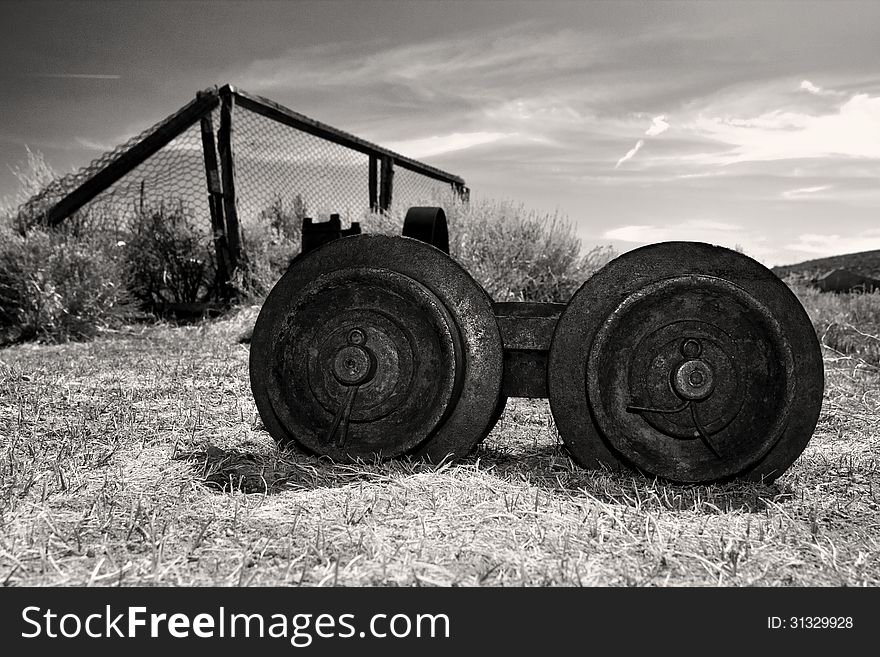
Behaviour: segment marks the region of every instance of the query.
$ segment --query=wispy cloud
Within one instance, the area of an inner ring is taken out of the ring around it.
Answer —
[[[617,161],[614,168],[616,169],[626,162],[630,160],[641,150],[644,145],[644,139],[639,139],[633,147],[622,157]]]
[[[818,185],[820,186],[803,187],[784,191],[781,195],[784,198],[788,200],[798,200],[808,198],[815,198],[815,195],[831,188],[831,185]]]
[[[636,243],[646,243],[676,240],[687,240],[710,241],[722,234],[725,241],[729,241],[731,234],[742,230],[741,226],[733,223],[702,219],[693,219],[681,223],[665,225],[629,225],[609,230],[603,233],[603,238]]]
[[[77,145],[83,148],[94,151],[107,151],[114,148],[113,144],[96,141],[88,138],[80,137],[74,137],[74,140]]]
[[[843,235],[838,233],[828,234],[805,233],[798,236],[796,241],[786,244],[783,248],[815,256],[827,256],[880,249],[880,229],[871,229],[850,235]]]
[[[77,73],[45,73],[41,74],[33,74],[33,77],[40,78],[69,79],[84,79],[107,80],[112,80],[121,79],[121,75],[109,74]]]
[[[765,236],[758,231],[750,230],[739,224],[709,219],[692,219],[683,222],[664,224],[627,225],[605,231],[602,235],[603,239],[614,240],[635,245],[647,244],[670,241],[695,241],[719,245],[729,248],[742,247],[747,255],[763,260],[773,255],[773,250],[769,245]]]
[[[658,136],[669,129],[669,125],[664,114],[653,118],[651,124],[645,132],[645,136],[652,137]],[[617,169],[624,163],[630,160],[645,146],[645,139],[639,139],[636,143],[624,156],[617,160],[614,168]]]
[[[467,149],[476,146],[496,142],[503,139],[517,136],[517,133],[479,132],[472,133],[454,133],[446,135],[439,135],[402,141],[387,141],[382,145],[403,155],[415,158],[429,157]]]

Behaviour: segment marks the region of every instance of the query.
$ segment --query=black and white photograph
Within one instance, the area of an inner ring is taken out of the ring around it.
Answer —
[[[15,604],[0,621],[17,637],[279,637],[297,648],[329,635],[341,652],[348,637],[440,640],[480,609],[386,601],[374,616],[231,613],[236,591],[289,592],[308,613],[308,590],[388,591],[399,589],[580,589],[598,607],[612,589],[664,590],[651,607],[686,605],[672,590],[806,590],[877,589],[880,571],[880,2],[767,1],[268,0],[0,0],[0,584],[41,597]],[[871,622],[852,607],[829,604],[761,612],[756,632],[840,637]],[[94,602],[116,590],[203,591],[204,614],[188,615],[120,596],[117,607],[50,609],[53,598],[89,589]]]

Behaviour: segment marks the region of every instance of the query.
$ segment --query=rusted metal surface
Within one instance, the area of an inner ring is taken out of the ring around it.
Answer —
[[[349,229],[342,229],[340,214],[331,214],[327,222],[316,222],[311,218],[307,217],[303,218],[301,254],[305,254],[324,244],[348,236],[361,234],[361,227],[359,222],[351,222]]]
[[[792,293],[774,274],[750,258],[729,250],[698,243],[672,242],[645,247],[618,257],[583,285],[560,318],[550,351],[548,384],[551,407],[559,432],[576,461],[587,467],[630,465],[650,474],[681,482],[708,482],[738,476],[772,479],[782,473],[803,450],[812,434],[822,404],[823,372],[818,342],[808,316]]]
[[[447,254],[449,253],[449,246],[448,229],[446,215],[442,208],[434,207],[411,207],[405,217],[402,232],[402,236],[414,238],[431,245]]]
[[[387,458],[414,451],[437,461],[467,454],[489,429],[500,395],[502,367],[501,340],[487,295],[459,265],[437,250],[413,239],[372,235],[359,235],[329,242],[296,259],[268,297],[256,322],[251,346],[250,375],[257,406],[269,432],[279,441],[293,440],[313,452],[341,460]]]
[[[494,311],[502,339],[504,350],[504,378],[501,393],[506,397],[547,398],[547,358],[554,330],[559,317],[565,308],[565,304],[518,302],[500,302],[494,304]]]
[[[615,259],[582,286],[568,305],[545,303],[492,303],[485,291],[441,249],[449,244],[444,213],[439,208],[412,208],[401,237],[359,235],[342,239],[338,223],[304,226],[304,250],[270,294],[257,320],[251,350],[251,383],[260,413],[271,434],[337,460],[387,458],[409,453],[437,461],[467,455],[498,421],[508,397],[549,397],[554,419],[568,450],[585,467],[635,468],[653,476],[691,484],[740,477],[770,480],[780,475],[803,451],[814,430],[821,406],[824,376],[818,342],[807,315],[791,291],[769,270],[743,254],[697,242],[669,242],[639,249]]]

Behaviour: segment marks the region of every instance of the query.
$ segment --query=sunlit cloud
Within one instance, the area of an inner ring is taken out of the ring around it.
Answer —
[[[800,89],[804,90],[815,95],[820,95],[823,93],[822,89],[814,84],[808,80],[803,80],[800,84]]]
[[[475,146],[492,143],[510,137],[515,137],[517,133],[476,132],[474,133],[454,133],[440,136],[436,135],[428,137],[401,141],[384,142],[382,146],[409,157],[418,158],[429,157],[467,149]]]
[[[816,96],[832,96],[830,97],[845,95],[841,92],[825,89],[814,84],[808,80],[803,80],[800,84],[800,89]]]
[[[728,241],[732,235],[742,230],[741,226],[733,223],[701,219],[695,219],[676,224],[666,225],[629,225],[605,231],[602,236],[604,238],[636,243],[646,243],[676,240],[695,241],[712,241],[720,234],[724,236],[724,241]]]
[[[691,160],[708,164],[729,164],[741,162],[811,158],[842,157],[880,159],[880,97],[859,92],[828,113],[816,115],[803,112],[774,110],[752,117],[698,116],[688,128],[698,136],[732,146],[731,150],[692,156]]]
[[[645,134],[648,136],[656,136],[661,134],[669,128],[669,124],[666,120],[666,116],[661,116],[653,117],[651,127],[650,125]]]
[[[815,256],[827,256],[880,249],[880,229],[871,229],[850,235],[843,235],[838,233],[828,234],[805,233],[798,236],[796,241],[787,244],[782,248]]]
[[[817,194],[831,188],[831,185],[821,185],[819,186],[803,187],[782,192],[782,197],[788,200],[795,200],[815,198]]]
[[[764,261],[775,256],[774,250],[767,242],[767,238],[758,231],[747,230],[744,226],[729,222],[705,219],[693,219],[687,221],[669,224],[658,224],[628,225],[605,231],[602,235],[603,239],[611,240],[638,245],[672,241],[689,241],[709,243],[732,249],[742,249],[748,256]]]

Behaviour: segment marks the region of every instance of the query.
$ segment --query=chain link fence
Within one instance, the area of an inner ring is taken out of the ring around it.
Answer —
[[[235,162],[235,180],[239,220],[245,226],[260,220],[261,213],[277,202],[285,207],[302,206],[305,212],[314,219],[325,219],[333,212],[348,220],[357,219],[369,206],[369,156],[297,129],[238,106],[235,111],[232,145]]]
[[[118,164],[127,154],[158,134],[165,127],[176,124],[190,113],[194,103],[190,103],[174,114],[142,131],[122,144],[98,157],[80,169],[56,179],[18,208],[19,225],[45,223],[57,224],[63,221],[87,221],[92,228],[106,228],[124,232],[132,219],[146,208],[167,204],[182,205],[187,212],[197,217],[208,217],[208,198],[200,130],[198,124],[183,129],[157,152],[142,159],[129,171],[117,178],[108,180],[89,200],[78,207],[67,210],[65,201],[111,167]],[[219,119],[219,108],[209,109],[207,113]],[[205,232],[211,232],[209,223]]]
[[[463,195],[468,192],[461,178],[400,155],[299,114],[269,100],[227,86],[201,91],[194,101],[79,170],[58,179],[19,208],[19,224],[81,222],[92,230],[111,230],[122,237],[137,217],[162,207],[187,214],[204,231],[205,239],[225,237],[221,242],[231,251],[231,266],[234,270],[241,230],[259,225],[279,210],[324,221],[330,214],[339,214],[344,223],[360,220],[368,212],[428,204],[451,190]]]

